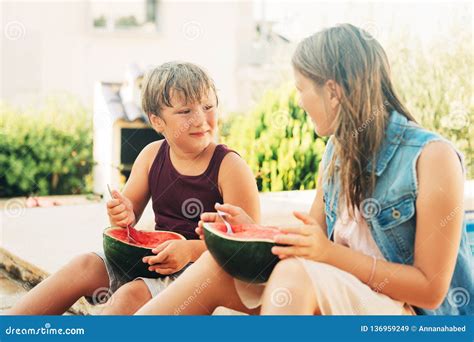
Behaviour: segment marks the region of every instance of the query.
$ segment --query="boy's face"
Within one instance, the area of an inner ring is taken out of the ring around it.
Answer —
[[[171,93],[172,102],[171,100],[172,107],[162,107],[160,117],[155,115],[151,116],[152,125],[156,130],[164,135],[171,146],[175,146],[185,153],[198,153],[205,149],[213,141],[217,120],[217,100],[214,92],[211,89],[208,94],[201,99],[200,103],[185,103],[185,101],[175,94]]]

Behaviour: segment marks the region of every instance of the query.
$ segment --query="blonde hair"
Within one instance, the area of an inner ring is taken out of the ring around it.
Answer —
[[[389,113],[395,110],[410,120],[416,121],[399,100],[392,84],[388,59],[381,45],[367,32],[350,24],[342,24],[326,29],[304,39],[297,47],[292,59],[292,64],[297,71],[314,82],[316,86],[321,87],[329,80],[335,81],[341,88],[340,108],[334,119],[334,155],[326,169],[329,180],[333,182],[337,170],[341,185],[341,198],[352,217],[354,207],[359,207],[364,199],[371,196],[376,182],[375,170],[377,153],[383,141]],[[367,168],[371,161],[371,170],[367,173]],[[335,162],[341,160],[336,170]]]
[[[142,109],[148,116],[153,115],[159,116],[163,107],[172,107],[172,96],[178,96],[181,101],[188,104],[201,102],[203,97],[207,96],[212,89],[218,102],[217,94],[214,82],[208,74],[200,67],[191,63],[173,61],[165,63],[151,70],[145,77],[142,88]]]

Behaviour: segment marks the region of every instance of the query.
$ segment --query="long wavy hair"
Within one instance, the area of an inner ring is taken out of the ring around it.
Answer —
[[[292,60],[293,67],[300,73],[314,82],[317,89],[321,89],[328,80],[333,80],[340,86],[342,93],[339,99],[339,109],[334,118],[333,129],[334,156],[325,170],[331,182],[339,176],[341,191],[340,199],[349,211],[349,215],[353,217],[353,208],[359,208],[363,200],[371,196],[375,187],[376,178],[375,171],[377,154],[383,142],[389,113],[395,110],[412,121],[416,121],[401,102],[393,87],[390,75],[390,68],[386,54],[379,42],[367,32],[350,24],[342,24],[324,30],[305,38],[297,47]],[[367,170],[370,161],[371,169]],[[340,161],[336,167],[336,160]]]

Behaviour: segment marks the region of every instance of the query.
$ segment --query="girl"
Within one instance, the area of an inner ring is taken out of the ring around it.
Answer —
[[[330,137],[320,168],[317,194],[309,215],[294,213],[305,225],[283,229],[275,241],[286,246],[273,247],[273,253],[281,258],[265,285],[246,284],[233,279],[222,271],[207,252],[172,285],[140,310],[138,314],[169,314],[186,299],[193,286],[208,278],[210,284],[199,298],[179,313],[202,314],[212,312],[216,306],[223,305],[249,313],[338,315],[342,314],[391,315],[408,314],[453,315],[474,313],[471,295],[474,291],[470,254],[463,219],[463,169],[461,156],[448,141],[416,124],[415,120],[400,101],[392,85],[387,58],[380,44],[366,32],[348,23],[321,31],[303,40],[296,49],[292,62],[301,105],[313,121],[318,135]],[[234,223],[251,220],[244,210],[227,204],[219,208],[233,216]],[[216,214],[202,214],[202,221],[216,221]]]
[[[34,288],[11,309],[9,314],[62,314],[81,296],[89,296],[88,300],[94,303],[109,299],[101,314],[131,314],[162,290],[205,250],[205,246],[194,231],[202,211],[212,211],[214,203],[223,201],[244,207],[254,220],[259,220],[258,192],[254,178],[249,168],[241,158],[223,145],[215,145],[214,140],[217,118],[217,98],[214,83],[202,69],[190,63],[170,62],[152,70],[145,82],[142,95],[142,106],[155,130],[163,135],[166,139],[151,143],[141,151],[135,162],[130,176],[122,194],[114,190],[113,199],[106,204],[111,224],[125,227],[136,224],[151,196],[157,229],[174,231],[186,236],[186,241],[168,241],[157,246],[153,251],[156,255],[144,258],[143,262],[148,263],[151,271],[171,276],[159,279],[131,278],[127,276],[127,271],[107,261],[102,253],[88,253],[78,256],[56,273]]]

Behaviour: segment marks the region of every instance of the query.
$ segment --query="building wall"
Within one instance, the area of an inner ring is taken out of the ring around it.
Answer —
[[[8,28],[10,34],[2,34],[0,42],[1,56],[0,65],[1,69],[0,98],[16,104],[23,104],[40,96],[60,91],[67,91],[80,97],[86,105],[91,106],[95,81],[122,81],[127,64],[136,63],[142,67],[152,66],[171,60],[184,60],[196,63],[206,68],[214,79],[220,92],[221,102],[225,110],[239,110],[242,104],[239,98],[237,74],[239,59],[238,52],[242,45],[251,41],[253,32],[252,2],[206,2],[160,1],[158,9],[158,30],[154,32],[128,31],[103,32],[93,29],[90,5],[88,1],[16,2],[0,2],[0,18],[3,28]],[[109,6],[120,6],[120,2],[111,2]]]

